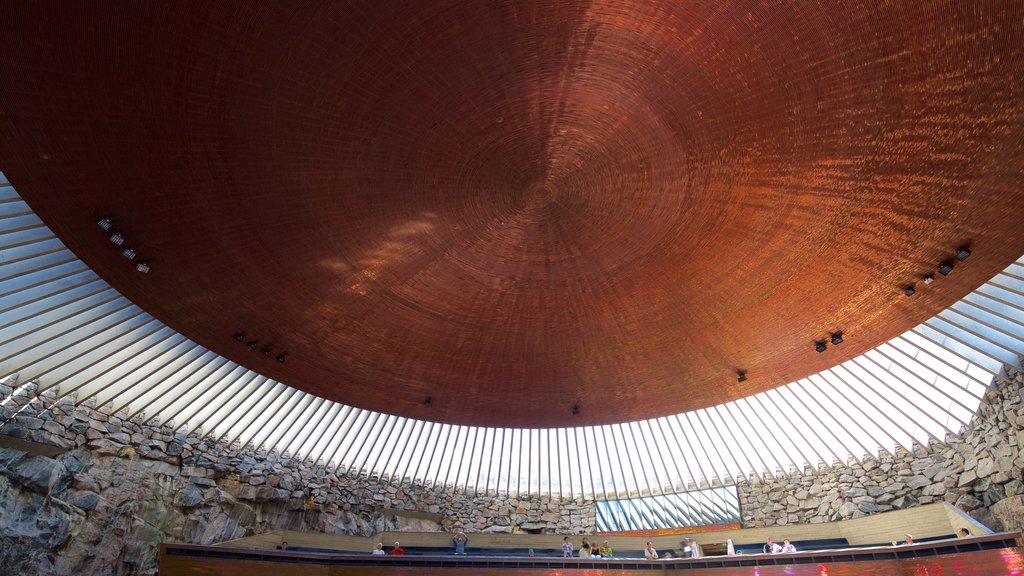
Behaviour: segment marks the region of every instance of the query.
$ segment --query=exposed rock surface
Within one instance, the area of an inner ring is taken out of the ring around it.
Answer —
[[[277,454],[221,444],[159,424],[146,424],[87,402],[77,406],[71,398],[58,400],[51,390],[38,396],[30,383],[0,408],[0,434],[60,449],[54,458],[0,446],[0,574],[155,575],[159,542],[212,543],[280,529],[368,535],[387,530],[450,530],[458,527],[470,532],[512,532],[515,528],[567,534],[591,533],[596,525],[592,501],[456,493],[437,488],[345,474]],[[14,391],[9,382],[0,384],[0,400],[10,397]]]
[[[592,533],[596,524],[593,501],[455,493],[439,488],[350,475],[276,454],[222,444],[157,423],[146,423],[86,402],[77,406],[71,397],[58,400],[51,390],[37,396],[31,384],[15,392],[10,382],[0,384],[0,399],[11,399],[0,408],[1,435],[59,449],[55,458],[0,446],[0,574],[155,575],[159,542],[211,543],[281,529],[367,535],[386,530],[463,529],[470,532],[510,533],[517,529],[565,534]],[[833,521],[945,500],[995,529],[1024,527],[1024,401],[1024,376],[1010,367],[990,388],[977,415],[962,432],[931,444],[846,464],[839,463],[786,477],[753,479],[738,484],[744,525],[750,527]]]
[[[911,452],[898,447],[893,454],[885,453],[859,462],[839,463],[775,478],[754,478],[739,484],[744,527],[752,527],[829,522],[942,501],[953,504],[993,529],[1024,529],[1024,506],[1019,495],[1024,494],[1022,471],[1024,467],[1024,376],[1019,369],[1007,366],[986,393],[978,413],[959,434],[950,434],[941,442],[933,442],[928,446],[914,445]]]

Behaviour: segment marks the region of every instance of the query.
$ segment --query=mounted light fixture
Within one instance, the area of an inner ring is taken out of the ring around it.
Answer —
[[[739,382],[743,382],[747,380],[746,372],[742,370],[738,370],[737,373],[737,381]]]
[[[923,280],[924,284],[929,285],[933,283],[934,281],[934,276],[930,274],[925,276],[924,276]]]
[[[963,261],[967,259],[972,253],[970,249],[966,246],[962,246],[957,248],[955,255],[956,260]]]
[[[287,355],[287,353],[281,353],[276,357],[276,361],[279,363],[284,363]]]
[[[247,347],[248,345],[249,350],[254,351],[258,348],[258,340],[252,340],[248,342]]]
[[[243,331],[238,331],[240,332],[236,332],[233,336],[234,339],[239,342],[243,342],[245,337],[245,332]]]
[[[576,403],[572,405],[571,411],[573,416],[579,415],[581,409],[580,404]]]
[[[827,343],[823,340],[815,342],[815,350],[820,353],[825,352],[827,348]]]
[[[912,285],[908,285],[904,290],[904,294],[909,297],[914,295],[916,291],[914,286]]]
[[[834,345],[840,345],[843,341],[843,336],[841,332],[838,332],[831,334],[831,343]]]
[[[941,275],[946,276],[953,270],[954,266],[954,261],[950,260],[946,260],[941,262],[938,270]]]
[[[109,238],[111,242],[118,246],[123,245],[125,241],[125,237],[122,233],[118,231],[114,231]]]
[[[105,216],[97,221],[97,226],[104,231],[109,231],[112,227],[112,221],[107,217]]]
[[[423,402],[423,406],[427,408],[431,408],[432,406],[432,397],[428,396]]]
[[[144,274],[148,274],[150,271],[150,264],[146,261],[141,261],[136,265],[136,270]]]
[[[272,348],[269,346],[264,346],[261,351],[264,356],[268,357],[272,356]]]
[[[129,246],[122,251],[122,255],[129,260],[134,260],[138,254],[134,246]]]

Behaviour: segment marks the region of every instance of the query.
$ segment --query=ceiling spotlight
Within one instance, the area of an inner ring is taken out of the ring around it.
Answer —
[[[137,255],[137,251],[133,246],[129,246],[123,250],[122,255],[129,260],[134,260]]]
[[[276,357],[276,361],[279,363],[284,363],[287,355],[287,353],[281,353]]]
[[[423,405],[424,407],[428,408],[432,407],[432,397],[428,397],[424,400]]]
[[[147,275],[150,271],[150,264],[146,261],[141,261],[136,265],[136,270]]]
[[[923,282],[927,285],[933,284],[934,280],[934,276],[929,274],[930,275],[926,275],[923,279]]]
[[[234,333],[233,337],[236,341],[241,342],[244,340],[245,336],[245,332],[241,331]]]
[[[111,234],[109,238],[111,242],[118,246],[124,245],[125,240],[125,236],[120,232],[116,231]]]
[[[247,347],[248,345],[249,350],[254,351],[258,348],[258,340],[252,340],[248,342]]]
[[[815,342],[815,350],[820,353],[826,351],[827,347],[827,346],[826,342],[822,340],[823,341],[819,341]]]
[[[264,356],[269,358],[272,354],[272,348],[269,346],[264,346],[261,351]]]
[[[103,217],[97,221],[97,225],[104,231],[109,231],[112,227],[112,221],[107,217]]]
[[[938,271],[944,276],[948,275],[952,271],[955,263],[951,260],[947,260],[940,263]]]
[[[838,332],[831,334],[831,343],[834,345],[840,345],[843,341],[843,337],[841,332]]]
[[[963,261],[967,259],[972,253],[970,249],[966,246],[962,246],[957,249],[955,255],[956,260]]]
[[[572,415],[578,415],[580,412],[580,405],[577,403],[572,406]]]
[[[738,369],[737,374],[737,381],[739,382],[743,382],[747,380],[746,372]]]
[[[904,294],[909,297],[914,295],[916,291],[913,285],[908,285],[904,290]]]

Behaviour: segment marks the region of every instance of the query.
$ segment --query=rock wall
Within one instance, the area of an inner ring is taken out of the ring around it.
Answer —
[[[563,534],[592,533],[595,525],[593,502],[536,497],[508,498],[492,494],[457,494],[413,484],[379,482],[372,478],[350,476],[273,453],[241,449],[173,430],[171,425],[146,424],[105,408],[58,398],[49,390],[36,397],[32,383],[15,392],[11,379],[0,385],[0,459],[0,574],[56,574],[99,575],[155,574],[159,542],[212,543],[280,529],[368,535],[387,530],[450,530],[458,527],[470,532],[512,532],[515,528]]]
[[[1024,485],[1022,475],[1024,467],[1024,373],[1009,365],[989,389],[979,411],[965,429],[929,446],[914,445],[911,452],[900,448],[895,453],[866,458],[861,463],[838,464],[780,478],[753,479],[739,484],[743,526],[748,527],[777,526],[802,523],[818,523],[859,517],[880,512],[942,501],[952,503],[992,529],[1024,529]]]
[[[368,535],[387,530],[464,529],[471,532],[510,532],[517,528],[563,534],[593,533],[595,526],[593,502],[534,497],[511,499],[492,494],[453,494],[437,488],[350,476],[273,453],[242,449],[174,430],[172,426],[125,419],[127,414],[56,396],[49,390],[36,397],[33,384],[15,390],[10,380],[0,386],[0,574],[155,574],[159,542],[211,543],[280,529]],[[744,526],[753,527],[834,521],[943,500],[954,504],[994,529],[1024,528],[1024,400],[1024,374],[1009,366],[989,390],[977,415],[965,430],[940,442],[844,465],[839,464],[782,478],[754,479],[738,484]]]

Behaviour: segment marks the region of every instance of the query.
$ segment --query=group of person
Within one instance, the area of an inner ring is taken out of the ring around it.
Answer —
[[[768,537],[766,542],[763,547],[763,553],[767,554],[792,553],[798,552],[796,548],[787,537],[785,538],[782,545],[775,543],[771,537]]]
[[[680,541],[679,552],[675,554],[671,551],[666,551],[663,556],[659,556],[659,553],[651,541],[647,541],[644,553],[645,559],[652,560],[682,558],[699,558],[703,557],[703,552],[701,546],[694,539],[688,538]]]
[[[699,558],[703,556],[702,548],[695,540],[688,538],[680,542],[680,548],[677,556],[668,550],[663,557],[659,555],[652,542],[648,541],[644,550],[645,559],[652,560],[679,558]],[[587,537],[583,537],[578,553],[578,558],[613,558],[613,551],[608,540],[603,541],[599,546],[596,542],[591,544]],[[784,554],[797,552],[796,548],[787,537],[781,544],[775,542],[769,536],[762,549],[764,554]],[[459,531],[451,538],[455,555],[465,555],[469,539],[463,531]],[[385,552],[383,543],[378,543],[372,553],[374,555],[402,555],[406,554],[397,540],[390,552]],[[565,536],[562,545],[563,557],[569,558],[574,557],[575,547],[569,536]],[[902,544],[906,545],[913,544],[913,536],[906,533],[903,542],[892,541],[893,546]],[[966,528],[961,528],[957,535],[959,538],[970,537],[970,531]],[[727,555],[736,554],[731,538],[727,543]],[[282,542],[279,548],[287,551],[287,542]]]
[[[466,555],[466,550],[469,540],[465,533],[460,530],[452,538],[452,542],[454,549],[454,554],[459,555]],[[400,542],[396,541],[393,547],[390,551],[385,552],[383,543],[377,543],[372,553],[374,555],[404,555],[405,551],[401,547]]]
[[[400,542],[396,541],[393,547],[390,551],[385,552],[383,543],[377,543],[374,550],[372,552],[373,555],[404,555],[405,553],[404,549],[401,547]]]
[[[600,546],[596,542],[591,544],[587,537],[583,537],[581,545],[578,554],[578,558],[611,558],[613,555],[613,551],[606,539]],[[562,550],[563,552],[563,557],[572,558],[575,549],[574,545],[567,535],[563,540]]]

